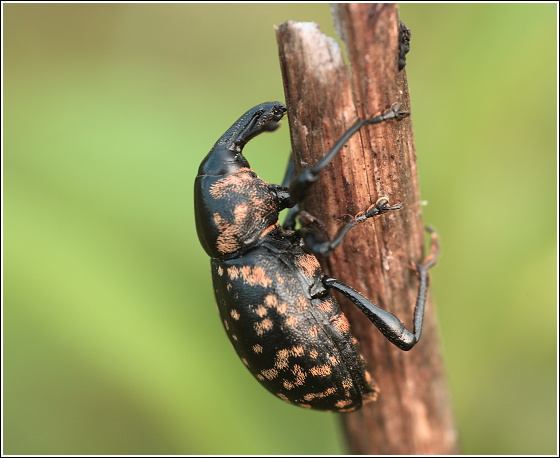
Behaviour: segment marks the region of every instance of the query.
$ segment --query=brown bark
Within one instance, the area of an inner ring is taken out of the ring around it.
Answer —
[[[391,205],[402,203],[404,208],[365,222],[354,228],[330,257],[321,262],[328,273],[356,289],[376,304],[398,316],[410,330],[418,283],[410,262],[423,260],[424,237],[411,121],[411,117],[362,128],[324,171],[302,206],[324,223],[331,237],[342,223],[338,217],[344,214],[355,214],[366,209],[380,197],[387,196]],[[398,10],[394,4],[336,4],[333,9],[339,33],[345,41],[352,71],[345,65],[340,48],[334,39],[325,37],[315,24],[288,22],[278,26],[277,35],[296,167],[296,171],[314,164],[358,117],[368,118],[385,111],[397,102],[410,112],[410,103],[405,70],[398,71]],[[337,295],[340,304],[349,319],[369,369],[380,389],[379,399],[356,412],[340,415],[352,454],[457,454],[456,435],[440,353],[433,305],[429,296],[421,341],[409,353],[392,346],[352,303]]]

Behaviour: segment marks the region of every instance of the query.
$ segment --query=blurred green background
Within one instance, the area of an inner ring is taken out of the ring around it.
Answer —
[[[325,33],[335,36],[327,4],[5,4],[4,12],[4,298],[4,454],[336,454],[344,451],[336,415],[306,411],[281,402],[262,389],[236,357],[219,320],[212,293],[208,259],[198,243],[193,218],[193,181],[198,165],[213,143],[246,109],[267,100],[284,100],[273,26],[287,20],[318,22]],[[422,195],[428,203],[423,216],[440,231],[444,252],[432,278],[442,341],[463,453],[475,454],[553,454],[557,452],[556,310],[557,4],[401,4],[401,19],[413,30],[407,67]],[[268,181],[280,182],[290,147],[286,120],[280,132],[259,137],[245,149],[252,166]]]

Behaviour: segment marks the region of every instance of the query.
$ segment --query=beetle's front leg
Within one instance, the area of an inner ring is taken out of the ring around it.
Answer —
[[[438,238],[436,232],[430,228],[426,228],[431,236],[431,251],[421,264],[414,264],[414,266],[419,278],[419,286],[414,313],[413,324],[413,332],[409,331],[397,317],[391,313],[384,310],[377,306],[347,285],[336,279],[325,276],[322,283],[328,288],[332,288],[340,292],[354,303],[381,332],[388,340],[402,350],[408,351],[417,343],[420,338],[423,322],[423,318],[429,280],[428,271],[436,262],[439,250]]]
[[[285,221],[282,225],[284,229],[291,230],[295,229],[295,219],[299,212],[299,208],[297,204],[304,199],[309,189],[319,178],[320,174],[324,169],[340,151],[349,139],[360,130],[362,126],[377,124],[393,119],[399,120],[407,117],[409,113],[401,109],[401,105],[397,103],[388,111],[382,114],[369,119],[358,119],[341,137],[333,146],[326,155],[321,158],[317,164],[300,172],[300,174],[294,177],[295,173],[294,160],[290,158],[285,176],[281,186],[283,189],[287,189],[289,197],[289,202],[284,201],[280,202],[281,209],[287,208],[291,208]],[[340,243],[349,229],[355,224],[350,223],[346,229],[341,229],[335,238],[340,240],[330,250]],[[309,245],[315,245],[311,241]]]
[[[292,206],[302,201],[305,197],[309,188],[318,180],[321,172],[332,160],[340,151],[352,136],[358,132],[363,126],[377,124],[393,119],[399,120],[409,115],[409,113],[401,109],[401,105],[397,103],[388,111],[378,116],[368,119],[358,119],[341,137],[333,146],[329,152],[319,160],[319,162],[312,167],[304,169],[299,175],[292,179],[289,186],[289,190]]]
[[[288,200],[283,203],[284,205],[282,209],[286,208],[290,208],[290,209],[282,225],[283,229],[288,230],[294,230],[296,223],[296,218],[300,211],[299,205],[293,205],[292,201],[289,197],[289,185],[293,178],[295,173],[294,161],[292,156],[290,155],[287,168],[281,186],[288,194]]]
[[[403,204],[399,204],[392,206],[388,205],[388,198],[382,197],[365,212],[361,212],[354,216],[349,215],[345,215],[347,222],[339,228],[336,234],[332,240],[326,240],[322,235],[324,232],[316,218],[306,212],[300,212],[300,220],[304,227],[301,231],[305,248],[308,252],[325,257],[330,255],[335,248],[342,242],[349,230],[358,224],[365,221],[370,218],[380,215],[393,210],[397,210],[401,208]]]

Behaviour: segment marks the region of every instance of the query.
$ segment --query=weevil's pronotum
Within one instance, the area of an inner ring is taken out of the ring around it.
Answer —
[[[264,387],[283,400],[307,408],[342,412],[354,410],[377,397],[376,385],[367,371],[348,322],[329,290],[337,290],[356,304],[389,341],[404,351],[411,349],[420,337],[428,283],[428,269],[435,264],[437,256],[437,236],[431,229],[432,243],[431,254],[421,263],[414,264],[420,281],[414,314],[414,331],[410,332],[394,315],[378,307],[350,287],[321,271],[316,255],[327,256],[342,242],[347,232],[356,224],[401,208],[401,204],[390,205],[387,198],[381,197],[370,208],[345,222],[331,241],[309,227],[295,228],[298,205],[322,171],[350,138],[364,126],[400,119],[408,115],[398,104],[384,114],[365,120],[358,120],[317,164],[284,181],[285,186],[267,183],[258,177],[242,154],[242,149],[249,140],[262,132],[275,130],[286,109],[280,102],[269,102],[257,106],[248,111],[225,132],[201,163],[195,182],[195,208],[197,232],[202,246],[211,258],[211,268],[215,295],[223,324],[230,339],[241,360]],[[278,223],[279,211],[291,208],[283,226]],[[294,175],[292,166],[288,173]]]

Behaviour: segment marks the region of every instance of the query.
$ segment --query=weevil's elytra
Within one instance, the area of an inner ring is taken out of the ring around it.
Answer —
[[[364,126],[402,118],[407,115],[398,104],[382,115],[356,122],[318,163],[293,178],[293,166],[288,169],[287,187],[271,184],[259,179],[242,154],[243,146],[252,138],[262,132],[275,130],[286,109],[280,102],[269,102],[257,106],[245,113],[218,141],[202,162],[195,183],[195,208],[197,231],[201,244],[210,257],[214,291],[224,328],[242,362],[262,385],[282,400],[305,408],[343,412],[355,410],[377,397],[378,389],[367,370],[348,322],[329,290],[336,289],[357,305],[387,339],[403,350],[411,349],[420,337],[428,280],[427,272],[437,259],[437,237],[432,230],[432,253],[422,264],[415,264],[420,283],[414,318],[414,332],[408,331],[396,316],[378,307],[347,285],[322,273],[316,255],[328,256],[343,240],[347,232],[358,223],[401,208],[401,204],[392,205],[383,197],[365,211],[347,219],[332,240],[327,240],[316,229],[316,222],[312,216],[302,212],[302,228],[295,231],[294,222],[299,213],[298,205],[324,168],[340,150],[351,136]],[[287,207],[291,209],[283,226],[278,223],[279,212]]]
[[[332,402],[335,397],[353,407],[360,403],[359,393],[371,390],[362,376],[363,367],[349,333],[349,326],[332,324],[346,321],[330,295],[323,298],[312,298],[307,294],[314,279],[301,269],[295,257],[288,256],[292,248],[287,245],[284,259],[264,248],[253,250],[246,256],[235,258],[225,262],[212,260],[215,293],[222,318],[227,324],[227,332],[239,356],[246,361],[249,369],[258,380],[277,396],[300,405],[329,410],[333,409]],[[259,282],[250,277],[256,269],[266,272],[284,272],[284,283],[271,283],[272,276],[261,275]],[[234,275],[217,276],[217,269],[224,264],[228,265],[227,271],[232,271]],[[225,286],[228,282],[233,285],[229,292]],[[244,270],[248,275],[236,275]],[[328,389],[332,396],[324,394]],[[345,386],[340,385],[345,379]]]

